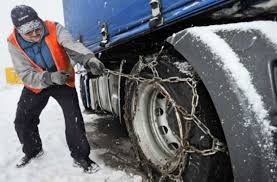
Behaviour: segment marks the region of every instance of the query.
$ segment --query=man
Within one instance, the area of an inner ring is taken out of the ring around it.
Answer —
[[[90,148],[86,135],[83,119],[79,106],[78,99],[74,84],[74,70],[69,60],[72,60],[83,65],[94,74],[99,75],[104,72],[104,65],[94,55],[91,51],[78,42],[74,41],[72,37],[66,29],[58,23],[41,20],[34,9],[25,5],[21,5],[12,9],[11,14],[12,21],[14,25],[14,30],[8,38],[8,45],[12,60],[16,71],[24,83],[24,87],[17,108],[15,122],[15,129],[19,139],[23,147],[24,156],[17,165],[17,167],[22,167],[29,163],[31,159],[38,157],[43,153],[42,145],[38,130],[39,118],[40,114],[48,102],[49,97],[53,97],[59,104],[62,108],[65,120],[66,132],[66,140],[73,159],[75,164],[83,168],[85,172],[92,172],[98,169],[98,165],[89,158]]]

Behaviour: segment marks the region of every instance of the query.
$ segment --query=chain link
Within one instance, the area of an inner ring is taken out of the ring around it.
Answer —
[[[165,166],[162,170],[162,175],[158,181],[161,182],[168,178],[171,180],[178,182],[182,182],[182,174],[185,170],[189,154],[195,153],[199,154],[203,156],[208,156],[216,154],[218,152],[225,152],[227,147],[214,136],[212,134],[208,127],[197,117],[195,112],[199,102],[199,96],[197,92],[197,81],[191,77],[182,78],[175,76],[174,77],[162,78],[160,77],[156,68],[158,64],[157,60],[162,51],[163,47],[158,55],[150,62],[146,63],[142,56],[140,56],[137,71],[139,74],[143,69],[148,68],[152,71],[153,77],[151,78],[146,78],[142,77],[137,74],[127,74],[107,69],[105,69],[105,74],[112,74],[116,76],[126,77],[124,78],[131,80],[141,83],[155,84],[157,88],[159,88],[162,95],[171,103],[175,110],[176,115],[179,128],[181,142],[181,146],[177,152],[176,151],[177,155],[171,159],[168,160]],[[162,85],[162,83],[180,83],[180,82],[188,85],[192,89],[191,111],[189,112],[183,107],[177,104],[175,100],[171,96]],[[211,148],[205,149],[199,149],[189,143],[188,136],[192,123],[194,123],[204,134],[208,136],[212,139],[212,143]],[[174,161],[178,161],[177,170],[174,170],[174,174],[172,174],[172,170],[169,172],[169,164]],[[148,176],[152,182],[153,180],[152,172],[148,170]],[[138,156],[137,159],[142,162],[139,157],[138,149],[135,149]],[[185,131],[184,133],[183,126],[185,124]],[[136,106],[137,99],[135,102],[135,108]],[[83,73],[80,70],[79,73]]]

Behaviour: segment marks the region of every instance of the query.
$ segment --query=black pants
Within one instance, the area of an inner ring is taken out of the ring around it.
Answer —
[[[36,155],[42,148],[41,140],[39,134],[38,127],[39,121],[40,123],[39,117],[42,111],[45,107],[48,101],[50,96],[57,100],[63,111],[65,122],[66,129],[65,131],[66,135],[66,139],[71,155],[75,159],[80,159],[88,157],[90,151],[90,147],[86,135],[83,118],[79,106],[78,97],[75,88],[71,88],[67,86],[55,86],[44,89],[40,94],[36,94],[32,92],[25,88],[23,89],[18,105],[16,113],[16,117],[14,122],[16,131],[21,144],[23,144],[23,151],[27,156],[32,157]],[[48,122],[54,122],[49,120]]]

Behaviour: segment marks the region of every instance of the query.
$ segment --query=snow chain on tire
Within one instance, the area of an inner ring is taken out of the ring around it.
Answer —
[[[196,87],[198,82],[191,77],[184,78],[176,77],[161,78],[158,73],[157,69],[155,68],[158,64],[157,60],[162,52],[163,46],[158,55],[149,63],[144,63],[143,57],[140,57],[138,69],[139,74],[143,69],[148,68],[152,71],[153,76],[151,79],[138,76],[138,74],[127,74],[107,69],[105,70],[107,74],[112,74],[116,76],[124,77],[130,80],[136,81],[138,83],[146,83],[155,85],[155,87],[160,89],[161,94],[173,105],[177,118],[180,133],[181,143],[181,147],[179,148],[175,157],[168,161],[164,168],[161,172],[161,176],[159,182],[166,180],[166,178],[178,182],[183,182],[182,175],[184,171],[186,166],[188,155],[190,153],[195,153],[199,154],[203,156],[208,156],[216,154],[218,152],[225,152],[226,148],[224,144],[210,132],[209,128],[202,122],[200,120],[195,114],[196,109],[198,105],[199,97]],[[191,103],[192,107],[190,112],[186,111],[182,106],[178,105],[170,95],[164,88],[160,83],[178,83],[180,82],[187,84],[192,90],[192,99]],[[212,144],[211,148],[202,150],[192,146],[188,140],[188,134],[191,128],[192,122],[205,134],[209,136],[212,140]],[[140,159],[139,152],[137,146],[134,146],[135,152],[139,161],[141,165],[146,167],[150,181],[154,181],[151,170],[145,162]],[[176,159],[178,159],[178,170],[175,170],[174,174],[170,173],[168,169],[170,163]],[[181,119],[181,117],[186,121],[184,124],[186,133],[184,135],[183,125]],[[135,93],[135,108],[136,106],[137,98],[137,93]]]

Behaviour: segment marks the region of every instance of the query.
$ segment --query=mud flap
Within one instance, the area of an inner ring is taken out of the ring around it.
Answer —
[[[253,182],[268,181],[277,181],[277,167],[275,126],[277,125],[277,94],[276,89],[277,79],[277,38],[276,34],[277,26],[277,22],[265,21],[233,24],[204,27],[196,27],[184,30],[168,38],[167,42],[173,45],[177,51],[181,53],[190,63],[198,73],[205,85],[212,99],[222,124],[229,149],[235,181],[249,181]]]

